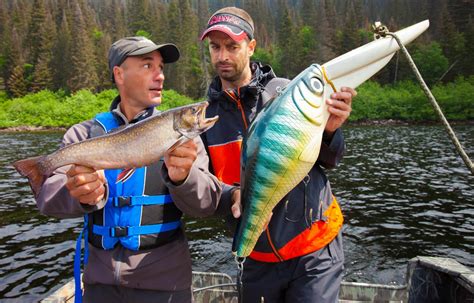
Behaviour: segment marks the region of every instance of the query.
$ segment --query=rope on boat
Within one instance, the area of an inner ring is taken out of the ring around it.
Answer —
[[[399,38],[395,33],[389,32],[388,28],[384,25],[379,22],[375,22],[373,28],[375,40],[387,35],[392,36],[396,40],[400,47],[400,48],[408,60],[409,64],[416,76],[421,85],[423,90],[430,101],[432,105],[446,129],[457,151],[460,155],[467,167],[471,172],[474,176],[474,167],[473,163],[470,159],[467,154],[462,147],[459,141],[450,125],[444,115],[435,98],[428,87],[421,75],[413,60],[405,47]]]

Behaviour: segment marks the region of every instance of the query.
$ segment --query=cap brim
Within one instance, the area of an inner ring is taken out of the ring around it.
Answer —
[[[204,31],[200,38],[202,40],[204,40],[209,33],[213,31],[218,31],[222,32],[226,34],[232,39],[237,42],[239,42],[243,40],[248,37],[246,33],[241,29],[235,26],[234,26],[227,24],[217,24],[210,27]]]
[[[153,52],[153,51],[158,50],[163,58],[163,62],[166,63],[172,63],[177,61],[180,57],[180,53],[178,49],[175,45],[170,43],[165,43],[167,44],[163,44],[145,47],[137,50],[127,55],[130,56],[136,56],[145,54]]]

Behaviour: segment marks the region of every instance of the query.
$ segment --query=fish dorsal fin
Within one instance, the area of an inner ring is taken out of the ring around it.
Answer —
[[[322,140],[322,133],[318,133],[313,136],[310,141],[300,155],[299,158],[300,161],[311,163],[315,163],[318,157]]]

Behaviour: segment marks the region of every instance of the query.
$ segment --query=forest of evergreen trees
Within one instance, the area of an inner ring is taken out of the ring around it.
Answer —
[[[182,56],[179,62],[166,67],[166,82],[165,87],[194,98],[203,96],[212,74],[206,46],[198,38],[211,13],[221,7],[233,5],[246,9],[255,19],[258,48],[254,58],[272,65],[279,76],[293,77],[314,61],[321,64],[341,54],[370,41],[372,37],[370,30],[372,22],[380,20],[394,31],[426,19],[430,19],[430,29],[408,48],[430,86],[440,81],[449,82],[460,76],[474,75],[474,1],[470,0],[244,0],[236,1],[214,0],[0,0],[0,89],[4,89],[10,97],[17,97],[46,89],[68,93],[86,89],[96,92],[113,87],[108,77],[107,56],[108,49],[112,42],[122,37],[132,35],[144,35],[157,42],[173,42],[180,48]],[[383,84],[414,78],[402,56],[396,56],[374,79]]]

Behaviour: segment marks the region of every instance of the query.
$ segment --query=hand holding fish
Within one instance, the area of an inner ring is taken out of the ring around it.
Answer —
[[[164,158],[165,164],[168,170],[168,174],[170,179],[173,183],[178,184],[182,183],[188,176],[192,166],[197,157],[197,144],[192,140],[190,140],[169,151],[165,152]]]
[[[341,127],[348,118],[352,109],[351,105],[352,101],[352,98],[356,96],[357,92],[353,89],[348,87],[341,87],[341,91],[331,94],[331,99],[325,100],[328,105],[328,110],[331,115],[329,117],[325,129],[325,131],[331,135],[333,133],[340,127]]]
[[[231,197],[231,211],[234,218],[238,219],[241,215],[242,210],[241,201],[241,193],[240,189],[237,189],[233,191]]]
[[[105,187],[106,179],[103,170],[97,171],[90,167],[79,165],[72,165],[70,169],[66,172],[67,178],[66,187],[69,191],[71,196],[83,204],[96,205],[104,198],[105,192]]]

